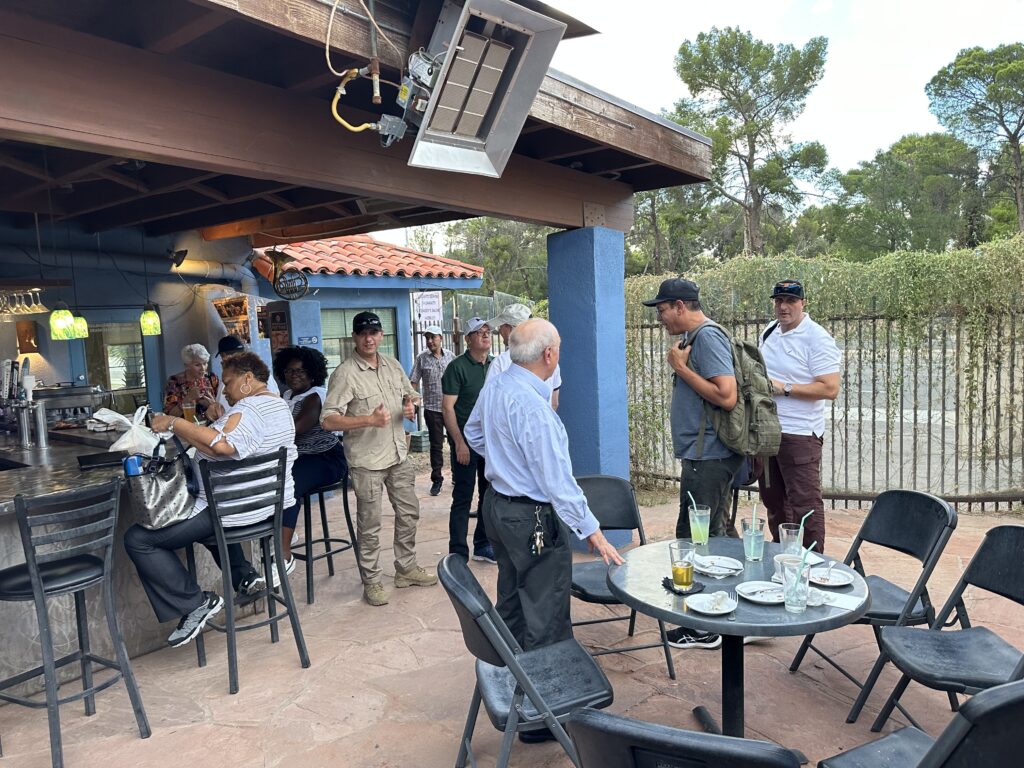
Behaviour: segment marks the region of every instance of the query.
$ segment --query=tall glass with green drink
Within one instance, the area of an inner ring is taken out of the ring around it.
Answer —
[[[689,508],[689,518],[691,533],[691,540],[696,545],[707,545],[709,536],[710,518],[711,511],[709,506],[703,505],[691,505]]]

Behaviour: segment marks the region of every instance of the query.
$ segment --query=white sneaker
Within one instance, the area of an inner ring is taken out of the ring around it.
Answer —
[[[290,544],[291,547],[296,547],[300,540],[300,538],[297,531],[293,531]]]
[[[271,571],[273,579],[273,586],[276,590],[280,585],[280,577],[276,562],[272,562],[272,567]],[[294,572],[296,565],[296,561],[294,557],[290,557],[285,564],[285,574],[289,575]]]

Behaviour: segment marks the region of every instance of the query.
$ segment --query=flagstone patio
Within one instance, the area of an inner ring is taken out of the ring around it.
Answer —
[[[67,767],[142,768],[172,766],[343,766],[355,768],[430,768],[453,765],[473,685],[473,660],[463,645],[456,617],[441,586],[393,590],[390,605],[375,609],[363,603],[352,554],[344,554],[335,578],[319,563],[315,605],[305,605],[302,564],[291,578],[313,667],[302,670],[285,623],[280,644],[270,644],[268,632],[245,633],[239,639],[241,693],[228,695],[225,643],[219,635],[208,635],[208,667],[197,668],[193,646],[162,650],[135,659],[134,666],[153,731],[152,738],[140,741],[123,685],[97,696],[97,715],[87,718],[78,704],[60,708]],[[783,638],[746,646],[746,724],[748,737],[769,739],[803,751],[812,762],[874,738],[868,727],[898,677],[891,667],[885,671],[858,723],[849,726],[844,721],[856,691],[852,684],[811,654],[796,675],[787,670],[800,638]],[[616,691],[612,712],[688,729],[697,729],[691,708],[702,703],[718,715],[720,707],[720,653],[706,650],[675,651],[678,681],[668,679],[662,653],[654,649],[599,658]],[[0,707],[1,767],[42,768],[50,765],[45,713],[9,705]],[[989,515],[963,515],[932,581],[932,597],[941,604],[989,527],[1019,520]],[[422,511],[418,548],[422,564],[432,566],[446,552],[449,484],[438,498],[427,496],[429,480],[422,470],[419,477]],[[855,625],[819,636],[820,645],[855,673],[865,674],[877,653],[870,628]],[[1024,627],[1024,614],[1008,601],[967,592],[970,616],[1013,642]],[[902,700],[932,735],[939,733],[951,716],[945,695],[912,685]],[[863,509],[829,511],[828,555],[843,556],[863,517]],[[511,765],[538,768],[571,765],[557,744],[514,744]],[[642,508],[649,540],[671,537],[677,508],[672,500]],[[887,553],[867,562],[878,572],[908,587],[916,576],[916,562]],[[576,635],[587,647],[610,647],[626,639],[624,623],[581,628]],[[482,715],[473,744],[481,765],[493,765],[501,737]],[[473,562],[472,569],[493,597],[496,566]],[[608,609],[573,603],[574,617],[598,617]],[[641,615],[637,634],[656,638],[656,622]],[[393,572],[389,551],[382,558],[386,571]],[[341,511],[338,499],[329,502],[336,515]],[[903,724],[899,716],[887,728]]]

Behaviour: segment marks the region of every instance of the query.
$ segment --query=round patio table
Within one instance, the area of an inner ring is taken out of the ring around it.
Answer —
[[[712,616],[685,609],[685,598],[665,590],[662,580],[671,574],[668,540],[637,547],[623,554],[624,565],[610,567],[607,578],[611,592],[626,605],[646,615],[690,629],[720,634],[722,638],[722,731],[725,735],[744,737],[744,636],[801,636],[820,633],[852,623],[864,615],[870,606],[870,596],[866,581],[858,574],[840,562],[834,569],[854,574],[854,583],[841,588],[821,589],[843,604],[808,607],[803,614],[790,613],[781,605],[761,605],[738,596],[738,606],[731,614]],[[774,571],[774,556],[782,551],[780,545],[766,541],[763,561],[745,562],[742,540],[725,537],[713,537],[707,546],[696,546],[697,556],[722,555],[731,557],[744,563],[744,572],[738,576],[716,579],[695,572],[695,578],[705,584],[705,595],[719,590],[734,591],[737,585],[749,581],[770,581]],[[693,710],[705,726],[709,725],[710,715]],[[823,555],[827,564],[833,559]]]

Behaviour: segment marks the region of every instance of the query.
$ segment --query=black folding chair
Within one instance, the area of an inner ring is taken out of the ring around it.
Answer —
[[[279,641],[278,621],[289,618],[302,668],[309,668],[310,662],[288,578],[283,573],[280,581],[281,597],[273,585],[271,545],[277,562],[283,572],[284,559],[281,544],[281,534],[287,451],[283,446],[273,453],[237,460],[201,461],[199,465],[208,505],[214,524],[214,536],[201,544],[218,547],[222,573],[222,589],[225,596],[226,620],[223,625],[209,620],[207,626],[226,634],[229,676],[229,692],[233,694],[239,691],[237,664],[236,633],[270,626],[271,642]],[[235,603],[230,597],[233,591],[229,563],[228,545],[259,541],[266,587],[249,598],[248,603],[266,596],[268,618],[242,625],[236,625]],[[265,520],[246,526],[224,527],[221,518],[264,508],[273,504],[275,513]],[[205,642],[201,632],[195,640],[199,667],[206,666]],[[187,567],[194,577],[196,571],[194,545],[186,547]],[[259,484],[239,490],[237,485],[252,482]],[[284,609],[282,613],[276,613],[279,605]]]
[[[456,611],[467,648],[476,658],[476,682],[455,767],[464,768],[468,759],[475,765],[471,742],[481,702],[494,727],[504,733],[496,767],[507,767],[514,736],[518,732],[549,728],[574,764],[579,765],[576,752],[562,725],[571,712],[584,706],[605,707],[613,701],[612,688],[604,673],[586,650],[574,638],[528,651],[522,650],[461,556],[449,554],[439,563],[438,576]]]
[[[566,728],[577,749],[580,768],[760,768],[799,768],[800,762],[793,752],[778,745],[762,741],[695,732],[637,720],[591,709],[575,711],[568,719]]]
[[[819,762],[818,768],[1019,768],[1022,762],[1020,751],[1020,725],[1024,717],[1024,682],[1016,682],[985,690],[964,704],[936,740],[916,728],[910,727],[901,729],[880,739]]]
[[[953,702],[957,694],[976,694],[989,688],[1024,679],[1024,654],[986,627],[972,627],[963,599],[963,593],[969,585],[1004,597],[1024,606],[1024,565],[1020,562],[1024,551],[1024,526],[999,526],[989,530],[956,586],[928,630],[903,627],[885,627],[881,633],[881,648],[903,675],[870,729],[877,732],[887,720],[911,680],[936,690],[945,691]],[[962,629],[944,631],[958,622]],[[913,725],[920,727],[908,714],[908,718]],[[1017,754],[1018,766],[1024,758]]]
[[[0,601],[34,602],[43,665],[0,682],[0,700],[34,708],[47,708],[52,766],[56,768],[63,765],[59,710],[61,704],[84,699],[86,716],[95,714],[95,694],[124,679],[141,738],[149,738],[151,732],[116,616],[112,584],[113,552],[121,485],[120,477],[103,484],[27,499],[19,493],[14,501],[26,563],[0,570]],[[48,599],[67,594],[73,594],[79,649],[59,659],[54,658],[53,635],[48,612]],[[100,586],[107,625],[117,659],[113,662],[91,652],[85,590],[95,585]],[[80,663],[82,691],[60,698],[58,672],[63,666]],[[46,699],[42,702],[2,692],[40,676],[44,678]],[[114,670],[115,674],[97,684],[93,683],[93,664]]]
[[[878,495],[843,561],[864,576],[870,590],[871,604],[869,611],[855,623],[871,625],[878,644],[880,627],[930,624],[935,618],[934,608],[927,588],[927,583],[957,523],[957,516],[953,507],[943,500],[929,494],[907,490],[890,490]],[[860,549],[865,542],[897,551],[915,558],[922,563],[922,571],[910,592],[881,577],[865,574]],[[886,654],[879,643],[880,653],[863,684],[812,643],[814,635],[807,635],[790,665],[790,672],[797,671],[809,648],[861,689],[847,717],[848,724],[856,721],[887,660]],[[955,708],[955,699],[951,698],[950,703]]]
[[[619,530],[637,530],[640,546],[647,542],[634,492],[630,482],[620,477],[598,475],[575,478],[587,499],[588,505],[600,524],[602,531]],[[584,602],[605,605],[621,605],[620,601],[611,593],[607,583],[607,566],[602,560],[573,564],[571,590],[572,596]],[[591,651],[593,656],[654,648],[663,648],[670,679],[675,679],[675,670],[663,620],[657,620],[661,642]],[[572,622],[574,627],[629,620],[628,636],[633,637],[635,628],[636,611],[631,609],[627,615],[618,615],[605,618]]]

